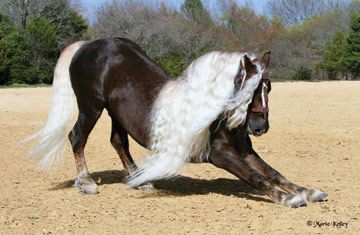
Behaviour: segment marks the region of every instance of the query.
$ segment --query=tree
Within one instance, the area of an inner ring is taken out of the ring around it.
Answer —
[[[55,27],[56,33],[58,40],[58,49],[61,50],[66,46],[85,37],[88,27],[87,22],[77,12],[77,11],[72,8],[69,0],[58,0],[56,1],[52,1],[46,2],[41,11],[38,15],[49,20],[51,24]]]
[[[57,33],[59,50],[71,43],[84,37],[88,29],[87,23],[77,12],[72,6],[76,0],[59,0],[55,1],[51,0],[0,0],[0,13],[10,18],[13,22],[24,30],[26,29],[31,19],[35,17],[43,17],[48,19],[55,28]]]
[[[346,27],[344,26],[346,19],[350,19],[350,18],[338,12],[331,11],[306,20],[300,24],[289,26],[283,30],[283,34],[271,41],[270,49],[275,55],[272,61],[273,69],[271,74],[278,78],[290,78],[299,71],[303,71],[299,67],[310,69],[315,76],[315,74],[312,70],[319,68],[318,62],[324,60],[324,54],[327,50],[328,42],[332,41],[335,33],[340,30],[345,34],[347,34],[349,26],[348,21]]]
[[[212,21],[210,15],[204,7],[201,1],[202,0],[185,0],[181,8],[182,13],[190,20],[195,22],[203,26],[203,27],[207,27],[211,25]]]
[[[9,63],[8,52],[9,49],[6,40],[3,38],[1,38],[0,41],[0,85],[2,85],[8,82],[9,77],[8,74],[8,67]]]
[[[333,11],[337,12],[347,10],[349,0],[271,0],[267,2],[266,6],[270,15],[279,17],[286,25],[294,25],[299,24],[313,17],[322,15],[326,12]]]
[[[341,64],[343,65],[345,69],[352,73],[354,78],[360,76],[360,11],[359,11],[352,13],[351,20],[351,25],[350,23],[351,30],[346,40],[345,48],[343,56],[341,60]]]
[[[157,62],[166,69],[170,76],[176,76],[180,74],[189,63],[202,54],[210,50],[234,48],[236,38],[223,28],[213,24],[206,27],[181,13],[169,7],[164,3],[156,6],[155,1],[134,1],[125,0],[121,1],[112,1],[102,7],[97,13],[97,21],[94,27],[94,31],[95,37],[125,37],[130,39],[139,44],[146,52],[150,56]],[[201,9],[205,10],[202,6]]]
[[[57,50],[56,32],[55,28],[49,20],[45,18],[41,17],[34,17],[30,22],[28,26],[26,31],[28,38],[28,44],[30,48],[38,53],[39,55],[50,58],[56,56]]]
[[[24,29],[26,28],[29,19],[34,16],[39,14],[42,10],[44,6],[50,2],[52,1],[50,0],[1,0],[0,5],[1,13],[7,16],[16,24],[20,26]]]
[[[87,31],[87,23],[73,8],[69,0],[60,0],[56,1],[48,0],[2,0],[0,3],[0,33],[0,84],[8,83],[26,83],[30,84],[41,83],[51,83],[53,70],[55,64],[61,50],[67,45],[84,37]]]
[[[49,20],[45,18],[41,17],[33,17],[30,21],[26,29],[26,39],[27,47],[31,49],[32,65],[36,68],[38,76],[37,75],[38,81],[36,82],[51,83],[52,79],[52,74],[54,65],[58,55],[57,42],[56,32],[55,28]]]
[[[9,64],[10,66],[9,50],[10,50],[6,36],[8,35],[15,30],[14,26],[10,20],[6,17],[1,14],[0,15],[0,85],[7,83],[8,83],[10,79],[9,74]]]
[[[270,48],[266,48],[270,44],[273,39],[279,37],[279,35],[283,33],[283,28],[281,23],[275,19],[270,20],[265,16],[256,14],[256,12],[248,6],[243,7],[238,5],[235,1],[225,1],[222,5],[222,14],[221,21],[223,26],[238,37],[240,43],[239,49],[246,51],[250,50],[257,51],[263,50],[267,50]]]
[[[323,60],[315,65],[317,66],[315,67],[325,70],[329,79],[333,80],[338,78],[338,74],[343,71],[341,64],[341,58],[344,50],[345,42],[345,36],[343,32],[341,31],[337,31],[334,35],[331,41],[327,42],[326,49],[323,56]]]
[[[9,64],[10,79],[11,77],[10,83],[23,83],[34,84],[39,82],[38,76],[37,74],[37,70],[33,63],[32,56],[32,52],[27,43],[27,39],[25,33],[21,30],[16,30],[7,36],[7,40],[9,47],[9,60],[10,66]]]

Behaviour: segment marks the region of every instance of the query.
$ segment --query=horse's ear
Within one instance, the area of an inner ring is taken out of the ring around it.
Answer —
[[[256,67],[257,66],[253,64],[247,55],[245,55],[244,58],[244,66],[247,74],[250,75],[256,74],[257,70]]]
[[[262,58],[261,62],[267,70],[270,61],[271,51],[266,51],[268,52],[265,52]]]

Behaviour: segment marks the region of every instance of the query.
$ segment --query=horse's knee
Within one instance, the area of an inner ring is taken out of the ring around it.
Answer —
[[[262,175],[256,173],[252,173],[248,178],[248,182],[255,188],[261,190],[267,190],[272,187],[271,183],[265,179]]]
[[[224,157],[220,154],[222,153],[217,152],[213,151],[215,152],[211,152],[208,158],[208,162],[215,166],[219,168],[226,169],[228,169],[231,164],[231,163],[227,157]]]

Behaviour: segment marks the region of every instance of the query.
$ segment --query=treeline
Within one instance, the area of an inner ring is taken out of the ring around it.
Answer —
[[[0,83],[50,83],[52,78],[52,70],[61,49],[72,42],[85,37],[91,39],[106,37],[126,37],[136,42],[173,77],[179,75],[192,60],[209,51],[216,50],[263,52],[270,49],[273,53],[271,77],[278,79],[294,80],[347,79],[359,79],[360,73],[360,1],[342,0],[267,0],[264,14],[255,13],[250,0],[248,5],[240,5],[234,0],[203,1],[199,0],[184,0],[180,7],[168,5],[168,1],[122,0],[106,1],[98,11],[92,27],[88,28],[87,23],[78,13],[79,5],[69,4],[69,0],[2,0],[0,22]]]
[[[359,53],[360,47],[359,43],[360,1],[332,0],[268,0],[265,8],[267,12],[263,14],[256,13],[251,5],[240,5],[234,0],[203,1],[199,0],[185,0],[178,10],[163,3],[153,3],[156,1],[124,1],[113,1],[103,6],[97,13],[97,20],[93,28],[95,37],[111,37],[120,36],[130,38],[138,43],[159,63],[173,76],[178,75],[191,61],[207,51],[216,50],[247,51],[263,52],[270,49],[273,53],[272,60],[272,77],[278,79],[310,80],[315,79],[355,79],[359,77],[359,69],[360,60]],[[209,2],[213,5],[203,5]]]
[[[84,37],[88,30],[87,22],[82,18],[74,7],[70,5],[68,0],[59,0],[55,1],[49,0],[1,0],[0,25],[0,84],[27,83],[25,84],[52,83],[53,70],[58,57],[62,49],[67,45]]]

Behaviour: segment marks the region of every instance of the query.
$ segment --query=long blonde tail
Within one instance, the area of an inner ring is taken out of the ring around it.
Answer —
[[[51,105],[46,122],[42,128],[22,141],[24,143],[31,141],[35,142],[35,144],[29,152],[30,157],[40,157],[39,168],[44,169],[51,167],[61,158],[64,147],[68,129],[74,109],[74,93],[71,85],[69,69],[71,61],[74,55],[81,47],[86,42],[82,41],[78,41],[64,49],[57,62],[54,72],[54,76],[52,88],[53,90]]]

